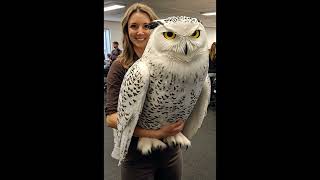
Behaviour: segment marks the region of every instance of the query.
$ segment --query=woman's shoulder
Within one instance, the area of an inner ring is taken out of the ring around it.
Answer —
[[[112,62],[110,69],[111,70],[115,71],[116,72],[120,72],[125,71],[125,69],[120,60],[119,59],[118,57],[116,60]]]

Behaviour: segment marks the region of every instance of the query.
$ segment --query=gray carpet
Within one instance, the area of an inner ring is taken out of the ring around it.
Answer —
[[[207,116],[198,132],[192,140],[192,145],[187,151],[183,149],[183,173],[182,180],[216,180],[216,114],[213,108],[209,107]],[[120,169],[117,165],[118,162],[110,156],[112,150],[113,144],[113,140],[112,129],[105,126],[104,131],[104,180],[120,180]]]

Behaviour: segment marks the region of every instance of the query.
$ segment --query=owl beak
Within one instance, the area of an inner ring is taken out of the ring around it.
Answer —
[[[185,55],[187,55],[188,49],[187,45],[186,43],[184,51]]]

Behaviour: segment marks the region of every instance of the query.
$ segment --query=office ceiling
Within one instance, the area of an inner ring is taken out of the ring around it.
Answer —
[[[179,16],[183,15],[186,16],[195,17],[199,19],[203,23],[205,27],[216,27],[216,16],[204,16],[199,13],[204,12],[216,12],[216,0],[118,0],[116,1],[104,0],[104,4],[120,3],[129,6],[136,2],[140,2],[148,5],[153,8],[157,15],[161,18],[165,18],[171,16]],[[118,9],[106,12],[104,12],[104,20],[121,22],[120,21],[124,13],[126,8],[121,8],[123,9]]]

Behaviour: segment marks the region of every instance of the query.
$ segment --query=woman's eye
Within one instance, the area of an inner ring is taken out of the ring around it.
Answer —
[[[130,25],[130,28],[136,28],[138,26],[136,25]]]
[[[174,39],[176,36],[176,34],[172,32],[163,32],[164,37],[169,40]]]

